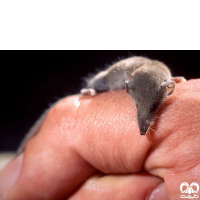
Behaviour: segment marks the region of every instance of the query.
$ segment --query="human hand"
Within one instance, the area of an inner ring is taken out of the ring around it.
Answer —
[[[192,80],[187,82],[177,84],[175,91],[171,96],[167,98],[160,108],[152,131],[148,134],[144,136],[140,136],[137,122],[134,104],[124,90],[119,91],[115,91],[115,94],[108,92],[100,94],[94,97],[81,97],[76,95],[68,97],[59,102],[55,107],[51,109],[45,121],[38,134],[32,139],[28,143],[24,152],[8,164],[6,168],[1,171],[0,176],[0,197],[10,200],[37,199],[132,199],[140,200],[152,198],[157,199],[167,199],[166,195],[172,200],[180,199],[180,187],[181,183],[186,182],[190,183],[195,182],[200,183],[200,136],[199,132],[200,126],[200,80]]]

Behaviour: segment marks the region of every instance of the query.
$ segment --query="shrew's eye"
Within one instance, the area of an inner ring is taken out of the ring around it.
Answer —
[[[135,89],[135,84],[134,86],[133,82],[129,81],[128,84],[129,88],[133,90]]]
[[[126,91],[129,92],[129,89],[134,90],[135,88],[135,86],[132,81],[125,81],[125,83]]]

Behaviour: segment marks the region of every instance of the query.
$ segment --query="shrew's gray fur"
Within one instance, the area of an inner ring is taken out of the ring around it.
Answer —
[[[94,95],[98,93],[110,90],[114,90],[125,89],[132,99],[136,105],[137,109],[137,113],[138,123],[141,135],[145,135],[145,134],[149,127],[155,116],[156,111],[163,101],[167,96],[173,93],[175,86],[175,82],[185,81],[184,77],[178,77],[172,78],[171,73],[169,69],[165,64],[161,62],[156,60],[152,60],[144,57],[132,57],[125,59],[118,62],[109,67],[108,69],[99,73],[87,82],[87,87],[81,90],[82,95]]]

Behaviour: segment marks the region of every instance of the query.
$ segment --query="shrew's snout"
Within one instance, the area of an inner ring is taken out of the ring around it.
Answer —
[[[150,125],[150,120],[149,120],[138,118],[138,122],[140,131],[140,135],[145,135],[145,134],[147,131]]]
[[[149,125],[148,126],[142,127],[140,127],[140,135],[145,135],[146,131],[147,132]]]

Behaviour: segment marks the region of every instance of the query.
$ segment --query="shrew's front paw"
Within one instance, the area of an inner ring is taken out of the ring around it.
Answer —
[[[95,96],[97,93],[94,89],[90,88],[84,88],[80,91],[82,95],[87,96],[85,95]]]

